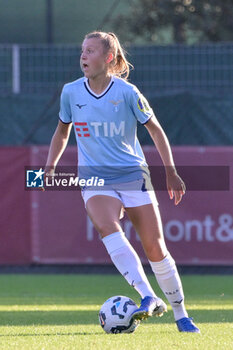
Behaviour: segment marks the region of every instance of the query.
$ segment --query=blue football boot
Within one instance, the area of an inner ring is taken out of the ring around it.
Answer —
[[[156,297],[157,298],[153,297],[147,296],[142,299],[141,300],[141,304],[139,308],[135,310],[132,314],[132,318],[135,320],[146,320],[148,317],[153,316],[162,316],[164,312],[167,312],[167,307],[165,303],[160,298]]]
[[[181,332],[185,332],[200,333],[200,329],[192,322],[193,320],[193,318],[184,317],[177,321],[176,322],[178,329]]]

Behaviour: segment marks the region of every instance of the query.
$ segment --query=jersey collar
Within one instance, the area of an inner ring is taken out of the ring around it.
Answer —
[[[114,83],[114,78],[115,77],[111,76],[111,79],[108,85],[104,91],[100,94],[97,94],[92,91],[89,85],[88,78],[85,77],[84,80],[84,85],[86,89],[91,95],[97,99],[99,99],[105,95],[111,88]]]

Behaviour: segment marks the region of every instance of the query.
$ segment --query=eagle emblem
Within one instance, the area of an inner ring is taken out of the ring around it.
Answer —
[[[119,109],[118,105],[122,102],[124,101],[122,100],[118,100],[116,101],[112,100],[108,102],[112,103],[114,105],[114,109],[116,113]]]

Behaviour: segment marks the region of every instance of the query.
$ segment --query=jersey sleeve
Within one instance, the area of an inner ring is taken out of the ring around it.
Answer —
[[[59,118],[62,122],[67,124],[72,122],[72,117],[70,105],[69,98],[69,94],[67,90],[68,90],[65,84],[64,86],[61,94],[60,101],[60,107]]]
[[[130,104],[134,114],[137,120],[142,124],[144,124],[148,122],[153,115],[153,111],[149,104],[147,100],[140,92],[135,86],[131,91],[130,98]]]

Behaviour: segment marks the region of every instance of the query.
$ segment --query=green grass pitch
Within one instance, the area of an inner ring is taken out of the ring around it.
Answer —
[[[98,323],[98,311],[105,300],[109,297],[116,295],[125,295],[130,297],[139,304],[140,299],[138,295],[120,275],[0,275],[0,350],[12,349],[17,350],[68,350],[72,349],[79,350],[129,350],[133,349],[160,350],[229,350],[233,348],[233,313],[232,276],[200,276],[196,275],[182,276],[182,279],[186,297],[186,306],[190,316],[194,317],[196,324],[201,328],[201,334],[184,334],[177,331],[170,306],[167,313],[161,318],[151,318],[140,325],[134,334],[105,334]],[[149,278],[158,296],[162,295],[152,274]]]

